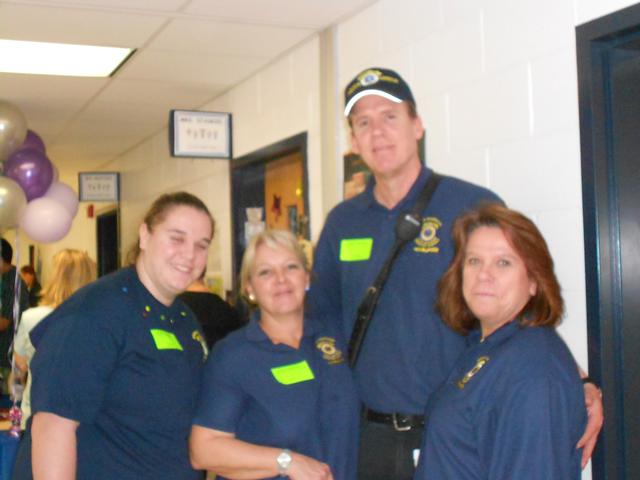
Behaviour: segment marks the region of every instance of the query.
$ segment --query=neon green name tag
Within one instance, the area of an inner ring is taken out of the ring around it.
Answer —
[[[290,385],[307,381],[313,380],[315,377],[307,361],[304,360],[298,363],[271,368],[271,371],[275,379],[281,384],[286,385]]]
[[[340,245],[340,261],[344,262],[361,261],[370,259],[373,242],[373,238],[356,238],[354,239],[342,239]]]
[[[153,338],[155,345],[158,350],[178,350],[182,351],[183,349],[179,341],[175,335],[171,332],[159,329],[151,329],[150,332]]]

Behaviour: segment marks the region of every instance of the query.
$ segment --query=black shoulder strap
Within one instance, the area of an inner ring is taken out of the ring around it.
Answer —
[[[442,176],[436,173],[432,172],[411,211],[401,214],[395,228],[396,240],[386,260],[372,285],[368,288],[357,310],[357,317],[348,346],[349,362],[351,368],[355,366],[363,342],[369,325],[375,311],[382,290],[390,272],[392,265],[403,246],[408,242],[417,237],[420,232],[422,221],[422,214],[427,206]]]

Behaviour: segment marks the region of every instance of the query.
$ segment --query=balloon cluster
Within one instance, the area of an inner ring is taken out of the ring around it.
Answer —
[[[20,227],[28,236],[37,241],[47,243],[59,240],[67,234],[71,227],[72,221],[78,209],[78,199],[72,188],[65,184],[58,182],[56,169],[47,157],[44,143],[36,133],[27,129],[26,120],[21,111],[9,102],[0,99],[0,164],[4,176],[0,176],[0,229]]]

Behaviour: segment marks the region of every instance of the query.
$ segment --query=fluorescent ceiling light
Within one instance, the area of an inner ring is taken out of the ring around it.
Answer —
[[[135,50],[127,48],[106,47],[42,42],[22,41],[0,39],[0,72],[11,73],[51,75],[93,77],[107,77],[114,73],[118,68]]]

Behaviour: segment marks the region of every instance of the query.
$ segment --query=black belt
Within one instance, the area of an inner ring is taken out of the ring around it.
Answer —
[[[378,412],[367,408],[364,408],[363,416],[365,420],[392,426],[397,431],[408,431],[415,428],[420,428],[424,427],[425,421],[424,415],[417,415],[397,413],[390,413],[392,414]]]

